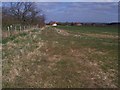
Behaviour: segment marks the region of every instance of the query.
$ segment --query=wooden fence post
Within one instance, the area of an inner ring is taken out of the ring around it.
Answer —
[[[25,31],[25,27],[24,25],[24,29]]]
[[[16,25],[15,27],[15,32],[16,30]]]
[[[10,37],[12,34],[11,30],[12,32],[13,30],[12,31],[13,28],[12,27],[14,26],[10,25]]]
[[[12,25],[10,25],[11,31],[12,29]]]
[[[21,30],[21,25],[20,27],[20,32]]]
[[[10,30],[9,26],[7,27],[8,31],[8,38],[10,35]]]

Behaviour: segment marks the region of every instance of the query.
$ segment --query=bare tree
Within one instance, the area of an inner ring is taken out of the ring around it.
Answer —
[[[9,7],[3,7],[3,18],[4,20],[2,21],[6,22],[5,18],[4,17],[11,18],[12,19],[13,18],[15,23],[24,24],[29,24],[33,25],[36,24],[40,24],[40,23],[44,24],[45,18],[43,15],[40,15],[41,11],[42,10],[38,10],[37,7],[36,7],[34,2],[11,2],[10,4],[9,2]],[[41,20],[38,20],[39,19]]]

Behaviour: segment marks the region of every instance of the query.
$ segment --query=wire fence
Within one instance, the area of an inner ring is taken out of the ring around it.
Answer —
[[[12,36],[23,32],[28,31],[32,29],[37,29],[38,27],[38,25],[34,26],[26,25],[28,26],[24,25],[8,25],[10,26],[3,27],[2,30],[2,38],[4,38]]]

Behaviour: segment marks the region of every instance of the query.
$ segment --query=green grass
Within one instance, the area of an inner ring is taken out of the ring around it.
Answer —
[[[37,88],[60,88],[58,87],[65,88],[84,88],[88,87],[89,88],[94,87],[92,88],[113,87],[118,87],[117,78],[117,71],[118,63],[117,65],[118,57],[118,39],[111,36],[117,36],[117,32],[116,28],[110,27],[85,27],[63,26],[59,26],[55,28],[51,27],[46,27],[43,31],[39,30],[33,30],[29,32],[25,33],[22,33],[16,36],[8,37],[10,38],[3,39],[3,50],[2,54],[3,62],[3,87],[6,88],[14,87],[19,88],[19,87],[26,88],[32,88],[30,87]],[[68,36],[61,34],[57,33],[56,28],[63,30],[64,28],[64,32],[68,32],[69,34]],[[104,37],[99,35],[107,35],[105,34],[109,35],[109,37]],[[93,35],[89,36],[87,35],[88,33]],[[77,37],[73,35],[81,35]]]
[[[118,27],[116,26],[59,26],[56,28],[64,29],[69,31],[73,33],[79,33],[77,32],[84,33],[107,33],[114,34],[118,34]]]
[[[24,37],[26,34],[27,36],[27,34],[23,32],[24,33],[21,33],[17,35],[12,35],[9,37],[5,38],[2,40],[2,44],[6,44],[7,42],[12,41],[16,38],[20,36],[20,37]],[[17,41],[16,40],[16,42],[17,42]]]

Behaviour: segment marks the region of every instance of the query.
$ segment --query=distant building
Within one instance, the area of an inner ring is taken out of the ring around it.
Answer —
[[[83,24],[79,23],[75,23],[76,26],[81,26]]]
[[[57,23],[53,23],[52,26],[57,26]]]
[[[51,26],[57,26],[57,23],[52,21],[49,23]]]

